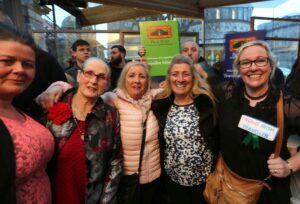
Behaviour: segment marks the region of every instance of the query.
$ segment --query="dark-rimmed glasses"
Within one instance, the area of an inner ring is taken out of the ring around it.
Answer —
[[[239,67],[242,69],[247,69],[251,67],[253,63],[258,67],[262,67],[267,65],[269,61],[269,58],[263,57],[259,58],[256,58],[258,59],[252,61],[250,60],[242,60],[238,62]]]

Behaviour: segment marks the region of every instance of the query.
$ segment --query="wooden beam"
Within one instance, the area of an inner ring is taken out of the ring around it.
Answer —
[[[137,9],[136,8],[122,7],[106,5],[102,6],[96,7],[94,7],[81,10],[82,12],[83,20],[81,21],[81,25],[84,26],[92,25],[110,22],[137,18],[147,16],[158,15],[162,14],[161,12],[145,10]]]
[[[198,4],[199,8],[209,8],[225,6],[240,4],[253,3],[263,1],[269,1],[267,0],[198,0]]]
[[[142,9],[164,13],[174,14],[188,16],[198,18],[203,18],[204,14],[204,10],[203,9],[198,7],[198,0],[167,0],[161,1],[163,0],[146,0],[148,1],[140,0],[121,0],[123,1],[117,0],[86,0],[84,1],[98,3],[106,5],[110,5],[122,7],[125,6],[125,7]]]

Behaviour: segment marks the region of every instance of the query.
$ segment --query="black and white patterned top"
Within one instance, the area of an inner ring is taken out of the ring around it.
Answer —
[[[172,181],[184,186],[190,186],[199,185],[205,182],[206,178],[211,171],[212,156],[212,152],[208,149],[203,137],[200,132],[199,127],[199,112],[194,104],[184,106],[172,105],[168,114],[166,124],[164,131],[164,138],[166,142],[164,162],[165,171]]]

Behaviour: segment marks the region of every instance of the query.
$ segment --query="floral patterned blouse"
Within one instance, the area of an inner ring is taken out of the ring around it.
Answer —
[[[36,203],[51,204],[51,195],[50,182],[47,174],[45,170],[48,162],[53,155],[54,149],[54,142],[53,137],[49,131],[49,130],[28,116],[24,114],[25,118],[25,122],[21,123],[1,116],[1,118],[10,132],[13,141],[16,159],[16,191],[17,203],[27,204]]]
[[[121,142],[120,135],[119,116],[116,110],[112,107],[104,103],[100,97],[91,112],[86,116],[85,125],[84,144],[86,165],[87,179],[85,201],[86,204],[93,204],[97,203],[104,204],[111,204],[116,203],[116,194],[120,178],[122,174],[123,167],[122,165]],[[58,155],[66,142],[70,137],[73,131],[76,127],[76,122],[73,117],[72,114],[68,115],[69,110],[64,110],[60,107],[71,107],[71,101],[74,93],[69,91],[66,96],[63,97],[62,103],[67,104],[64,106],[60,106],[56,109],[53,107],[57,114],[56,114],[58,118],[54,119],[55,118],[55,114],[51,116],[51,121],[48,117],[47,126],[53,134],[55,139],[56,148]],[[65,113],[68,117],[61,117],[61,113]],[[55,124],[56,119],[61,124]]]
[[[164,137],[166,144],[164,164],[167,175],[175,182],[184,186],[190,186],[199,185],[205,182],[206,178],[211,171],[212,153],[208,148],[203,136],[201,135],[199,127],[199,112],[194,104],[182,106],[173,104],[171,107],[167,117],[166,125],[164,131]]]

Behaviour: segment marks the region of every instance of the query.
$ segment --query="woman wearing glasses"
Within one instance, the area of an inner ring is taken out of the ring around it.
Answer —
[[[55,139],[56,147],[54,186],[54,203],[70,203],[74,204],[93,203],[116,203],[116,194],[119,180],[122,172],[121,145],[119,131],[119,119],[116,110],[112,107],[104,103],[99,96],[105,91],[109,84],[109,68],[102,60],[95,58],[88,58],[83,65],[83,70],[77,73],[78,90],[67,91],[62,97],[60,101],[53,106],[49,108],[47,126],[53,134]]]
[[[233,91],[221,100],[219,117],[220,133],[220,146],[222,155],[225,162],[232,171],[245,178],[262,180],[271,174],[273,176],[266,182],[273,188],[270,191],[265,188],[262,193],[258,202],[266,204],[270,203],[275,204],[289,203],[290,196],[289,183],[289,176],[291,173],[290,165],[284,160],[288,158],[288,153],[286,145],[287,139],[287,130],[285,127],[281,152],[279,157],[275,159],[273,154],[275,150],[276,139],[270,141],[248,129],[239,128],[239,124],[247,123],[249,126],[249,121],[246,121],[243,116],[249,116],[255,125],[262,121],[270,125],[277,126],[276,104],[279,99],[280,91],[271,85],[270,78],[273,73],[276,66],[276,61],[267,44],[262,41],[251,41],[241,46],[237,53],[234,63],[234,69],[240,74],[242,81]],[[253,129],[257,128],[254,124]]]
[[[158,90],[150,90],[150,77],[147,65],[141,62],[129,62],[123,69],[118,82],[118,86],[115,92],[107,92],[101,96],[105,102],[109,103],[117,109],[120,115],[122,146],[124,160],[123,164],[124,168],[123,175],[119,188],[118,203],[128,203],[129,195],[126,194],[126,178],[131,175],[138,172],[141,146],[142,138],[144,133],[143,130],[145,127],[145,143],[140,175],[139,179],[140,185],[140,193],[141,195],[139,203],[150,204],[160,200],[157,191],[159,187],[161,171],[160,162],[160,153],[158,137],[158,126],[157,121],[153,113],[150,109],[152,99]],[[52,105],[53,99],[63,91],[64,91],[71,87],[63,82],[52,84],[50,88],[39,97],[39,101],[42,106],[46,108]],[[88,78],[95,78],[89,75],[89,71],[84,70],[83,75]],[[81,89],[81,83],[79,83],[79,92]],[[75,109],[78,107],[75,102]]]

